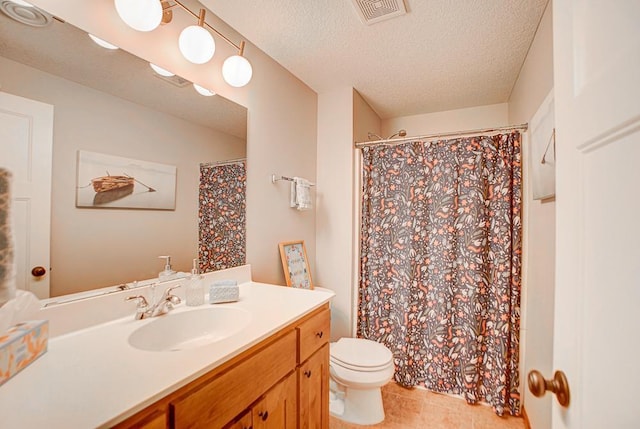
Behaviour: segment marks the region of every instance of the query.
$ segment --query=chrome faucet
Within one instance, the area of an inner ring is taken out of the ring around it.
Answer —
[[[137,320],[163,315],[170,311],[176,305],[180,304],[183,301],[177,296],[172,294],[171,291],[181,286],[181,284],[167,288],[164,292],[161,298],[157,302],[152,305],[149,304],[144,296],[140,295],[130,296],[125,298],[126,301],[133,300],[137,300],[137,304],[135,318]]]

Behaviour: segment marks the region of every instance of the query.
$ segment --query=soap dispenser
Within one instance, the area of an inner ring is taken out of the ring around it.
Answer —
[[[172,269],[170,261],[171,257],[169,256],[158,256],[159,259],[165,259],[165,266],[163,271],[159,273],[158,278],[160,282],[175,279],[177,276],[177,272],[173,270]]]
[[[198,259],[193,259],[193,266],[190,277],[189,277],[185,292],[186,296],[186,306],[198,306],[204,304],[204,291],[202,277],[200,274],[198,266]]]

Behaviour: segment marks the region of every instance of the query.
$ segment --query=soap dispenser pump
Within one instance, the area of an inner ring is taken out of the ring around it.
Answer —
[[[198,259],[193,259],[193,266],[190,277],[188,281],[185,294],[186,294],[186,306],[198,306],[204,304],[204,290],[203,286],[202,277],[199,271],[198,264]]]
[[[177,272],[173,270],[172,271],[171,262],[171,256],[158,256],[159,259],[165,259],[165,264],[164,269],[163,271],[159,273],[158,277],[159,281],[164,281],[173,279],[177,277]]]

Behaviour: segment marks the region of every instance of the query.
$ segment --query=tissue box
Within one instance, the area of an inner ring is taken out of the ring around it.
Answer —
[[[0,336],[0,386],[47,351],[49,327],[47,320],[36,320],[20,323],[12,327],[5,333]]]
[[[231,302],[239,300],[239,288],[236,280],[220,280],[222,281],[217,281],[211,284],[209,291],[209,302],[212,304],[216,303]]]

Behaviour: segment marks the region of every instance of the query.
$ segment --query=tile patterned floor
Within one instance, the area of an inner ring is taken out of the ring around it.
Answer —
[[[525,429],[524,420],[519,417],[508,416],[498,417],[489,406],[481,405],[469,405],[462,399],[435,393],[421,389],[406,389],[392,382],[386,385],[382,390],[386,417],[384,422],[371,426],[351,425],[331,416],[330,429],[360,429],[365,428],[388,429]]]

